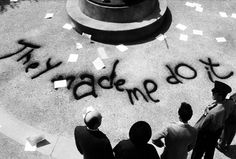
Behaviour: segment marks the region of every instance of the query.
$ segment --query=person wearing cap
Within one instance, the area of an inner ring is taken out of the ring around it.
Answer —
[[[231,141],[232,142],[236,132],[236,93],[234,93],[231,97],[230,95],[230,99],[234,101],[234,107],[232,112],[227,120],[226,119],[225,125],[223,130],[219,141],[217,147],[220,151],[224,151],[224,152],[229,150],[229,146],[231,145]]]
[[[218,140],[220,136],[226,120],[232,112],[233,104],[234,104],[232,100],[226,99],[227,94],[231,92],[231,87],[224,83],[219,81],[215,81],[214,83],[214,87],[212,90],[212,97],[214,101],[213,103],[208,106],[205,110],[205,112],[203,115],[202,122],[198,127],[198,134],[196,144],[193,150],[192,154],[191,159],[201,159],[204,153],[204,158],[207,159],[213,159],[214,155],[215,148],[217,145],[217,140]]]
[[[158,154],[154,146],[150,144],[148,144],[149,139],[150,140],[152,133],[151,127],[150,126],[147,122],[143,121],[138,121],[132,125],[129,131],[129,139],[120,141],[113,149],[115,156],[116,159],[160,159]]]
[[[195,144],[197,136],[197,131],[195,128],[188,124],[188,122],[191,118],[193,113],[191,106],[187,103],[183,102],[179,108],[178,110],[179,120],[181,120],[177,123],[172,124],[168,126],[162,131],[154,136],[152,140],[153,144],[154,144],[159,147],[164,147],[164,144],[161,140],[163,137],[165,142],[165,147],[163,152],[161,155],[161,159],[187,159],[188,153],[191,149],[192,150]]]
[[[84,159],[114,159],[114,155],[113,154],[111,145],[109,140],[105,134],[98,129],[101,124],[102,118],[101,114],[98,111],[94,110],[93,111],[89,111],[85,114],[84,118],[84,122],[86,126],[77,126],[75,129],[74,134],[76,146],[78,150],[84,157]]]

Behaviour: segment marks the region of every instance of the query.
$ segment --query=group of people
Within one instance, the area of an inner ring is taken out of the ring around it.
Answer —
[[[102,115],[98,111],[93,109],[86,112],[84,116],[84,120],[85,126],[77,126],[74,132],[75,142],[78,150],[84,157],[84,159],[161,159],[186,159],[190,150],[194,150],[192,152],[191,159],[201,159],[204,154],[204,159],[213,159],[215,148],[217,148],[221,151],[227,151],[234,137],[236,129],[236,94],[232,95],[229,99],[226,99],[227,94],[231,92],[231,87],[222,82],[216,81],[214,87],[212,90],[213,103],[206,107],[204,114],[203,114],[193,127],[188,122],[191,118],[193,114],[192,108],[190,104],[182,102],[178,110],[179,122],[168,126],[163,130],[156,134],[152,135],[152,130],[149,124],[144,121],[138,121],[132,125],[129,131],[129,139],[120,141],[113,149],[107,136],[97,128],[101,125]],[[159,156],[153,144],[159,147],[165,146],[163,153]],[[148,143],[152,136],[152,145]]]

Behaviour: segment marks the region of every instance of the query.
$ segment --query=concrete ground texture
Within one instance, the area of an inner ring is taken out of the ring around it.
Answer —
[[[177,111],[182,101],[192,105],[194,114],[189,123],[193,125],[202,114],[206,106],[212,102],[211,91],[214,85],[212,80],[220,80],[232,86],[232,93],[236,93],[236,26],[236,0],[192,0],[188,2],[201,4],[201,6],[190,7],[186,5],[187,0],[167,0],[169,9],[171,13],[171,25],[165,33],[165,40],[160,40],[160,36],[125,45],[129,49],[123,52],[117,50],[116,45],[92,42],[87,38],[78,34],[74,29],[68,30],[63,28],[64,24],[71,23],[66,12],[66,0],[43,0],[33,1],[26,0],[15,3],[1,3],[0,24],[0,159],[77,159],[82,158],[76,148],[73,136],[74,128],[78,125],[84,125],[82,117],[84,108],[92,106],[102,113],[103,121],[100,128],[109,138],[113,147],[121,140],[127,139],[129,129],[134,122],[141,120],[147,121],[151,125],[153,133],[160,131],[171,122],[178,122]],[[50,144],[39,146],[34,152],[24,151],[26,138],[42,134]],[[214,159],[236,159],[236,136],[229,152],[224,154],[216,150]],[[97,49],[103,47],[108,57],[102,60],[105,65],[104,69],[98,70],[93,66],[93,61],[100,56]],[[97,81],[103,76],[110,76],[114,67],[116,76],[110,89],[104,89],[99,85],[108,86],[109,82],[104,80],[102,84]],[[54,89],[54,80],[67,79],[68,88]],[[138,94],[138,100],[133,96],[130,100],[128,91],[138,88],[144,95]],[[119,87],[124,91],[118,91],[113,84],[120,79],[125,79],[125,84]],[[79,57],[76,62],[68,62],[68,58],[72,54]],[[55,13],[51,19],[44,18],[47,13]],[[83,48],[76,49],[76,43],[82,44]],[[24,48],[23,42],[34,44]],[[95,94],[80,98],[81,96],[90,92]],[[157,151],[161,154],[162,149],[157,147]],[[175,26],[183,26],[179,28]]]

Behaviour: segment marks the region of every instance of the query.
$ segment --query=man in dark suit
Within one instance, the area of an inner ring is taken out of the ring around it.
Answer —
[[[92,110],[87,112],[84,117],[84,121],[86,125],[87,126],[77,126],[75,129],[74,133],[75,141],[77,148],[82,155],[83,153],[84,159],[114,159],[114,158],[111,145],[109,140],[104,133],[101,132],[98,128],[101,124],[102,117],[100,113],[96,110]]]
[[[232,100],[230,100],[226,99],[227,94],[231,92],[231,87],[224,83],[217,81],[215,81],[215,85],[213,89],[212,90],[212,95],[214,102],[207,107],[203,116],[202,125],[201,123],[198,127],[198,135],[195,147],[194,147],[191,159],[201,159],[204,153],[204,159],[213,159],[215,148],[217,144],[217,140],[218,140],[220,136],[226,120],[229,116],[231,114],[232,110],[234,104]]]
[[[188,122],[191,118],[193,113],[192,110],[191,106],[187,103],[183,102],[180,107],[178,111],[179,118],[180,122],[178,123],[173,124],[167,127],[162,131],[154,136],[152,140],[152,141],[156,146],[160,147],[164,146],[164,145],[161,140],[163,137],[165,141],[165,147],[163,152],[161,156],[161,159],[187,159],[188,151],[192,150],[195,144],[197,136],[197,130],[193,127],[188,124]]]
[[[152,134],[150,125],[144,121],[139,121],[132,125],[129,132],[129,138],[131,139],[121,141],[117,144],[113,150],[115,154],[116,159],[159,159],[159,156],[154,146],[150,144],[146,143],[150,140]]]

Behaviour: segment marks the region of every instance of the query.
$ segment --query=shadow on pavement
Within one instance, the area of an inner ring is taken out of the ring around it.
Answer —
[[[37,144],[37,148],[45,146],[51,143],[45,139],[43,140],[38,143]]]
[[[164,17],[163,16],[164,20],[162,26],[155,32],[151,35],[141,40],[135,41],[133,42],[123,43],[127,45],[139,44],[147,42],[154,40],[155,40],[158,35],[166,33],[170,27],[172,22],[172,16],[171,12],[168,7],[167,7]]]

